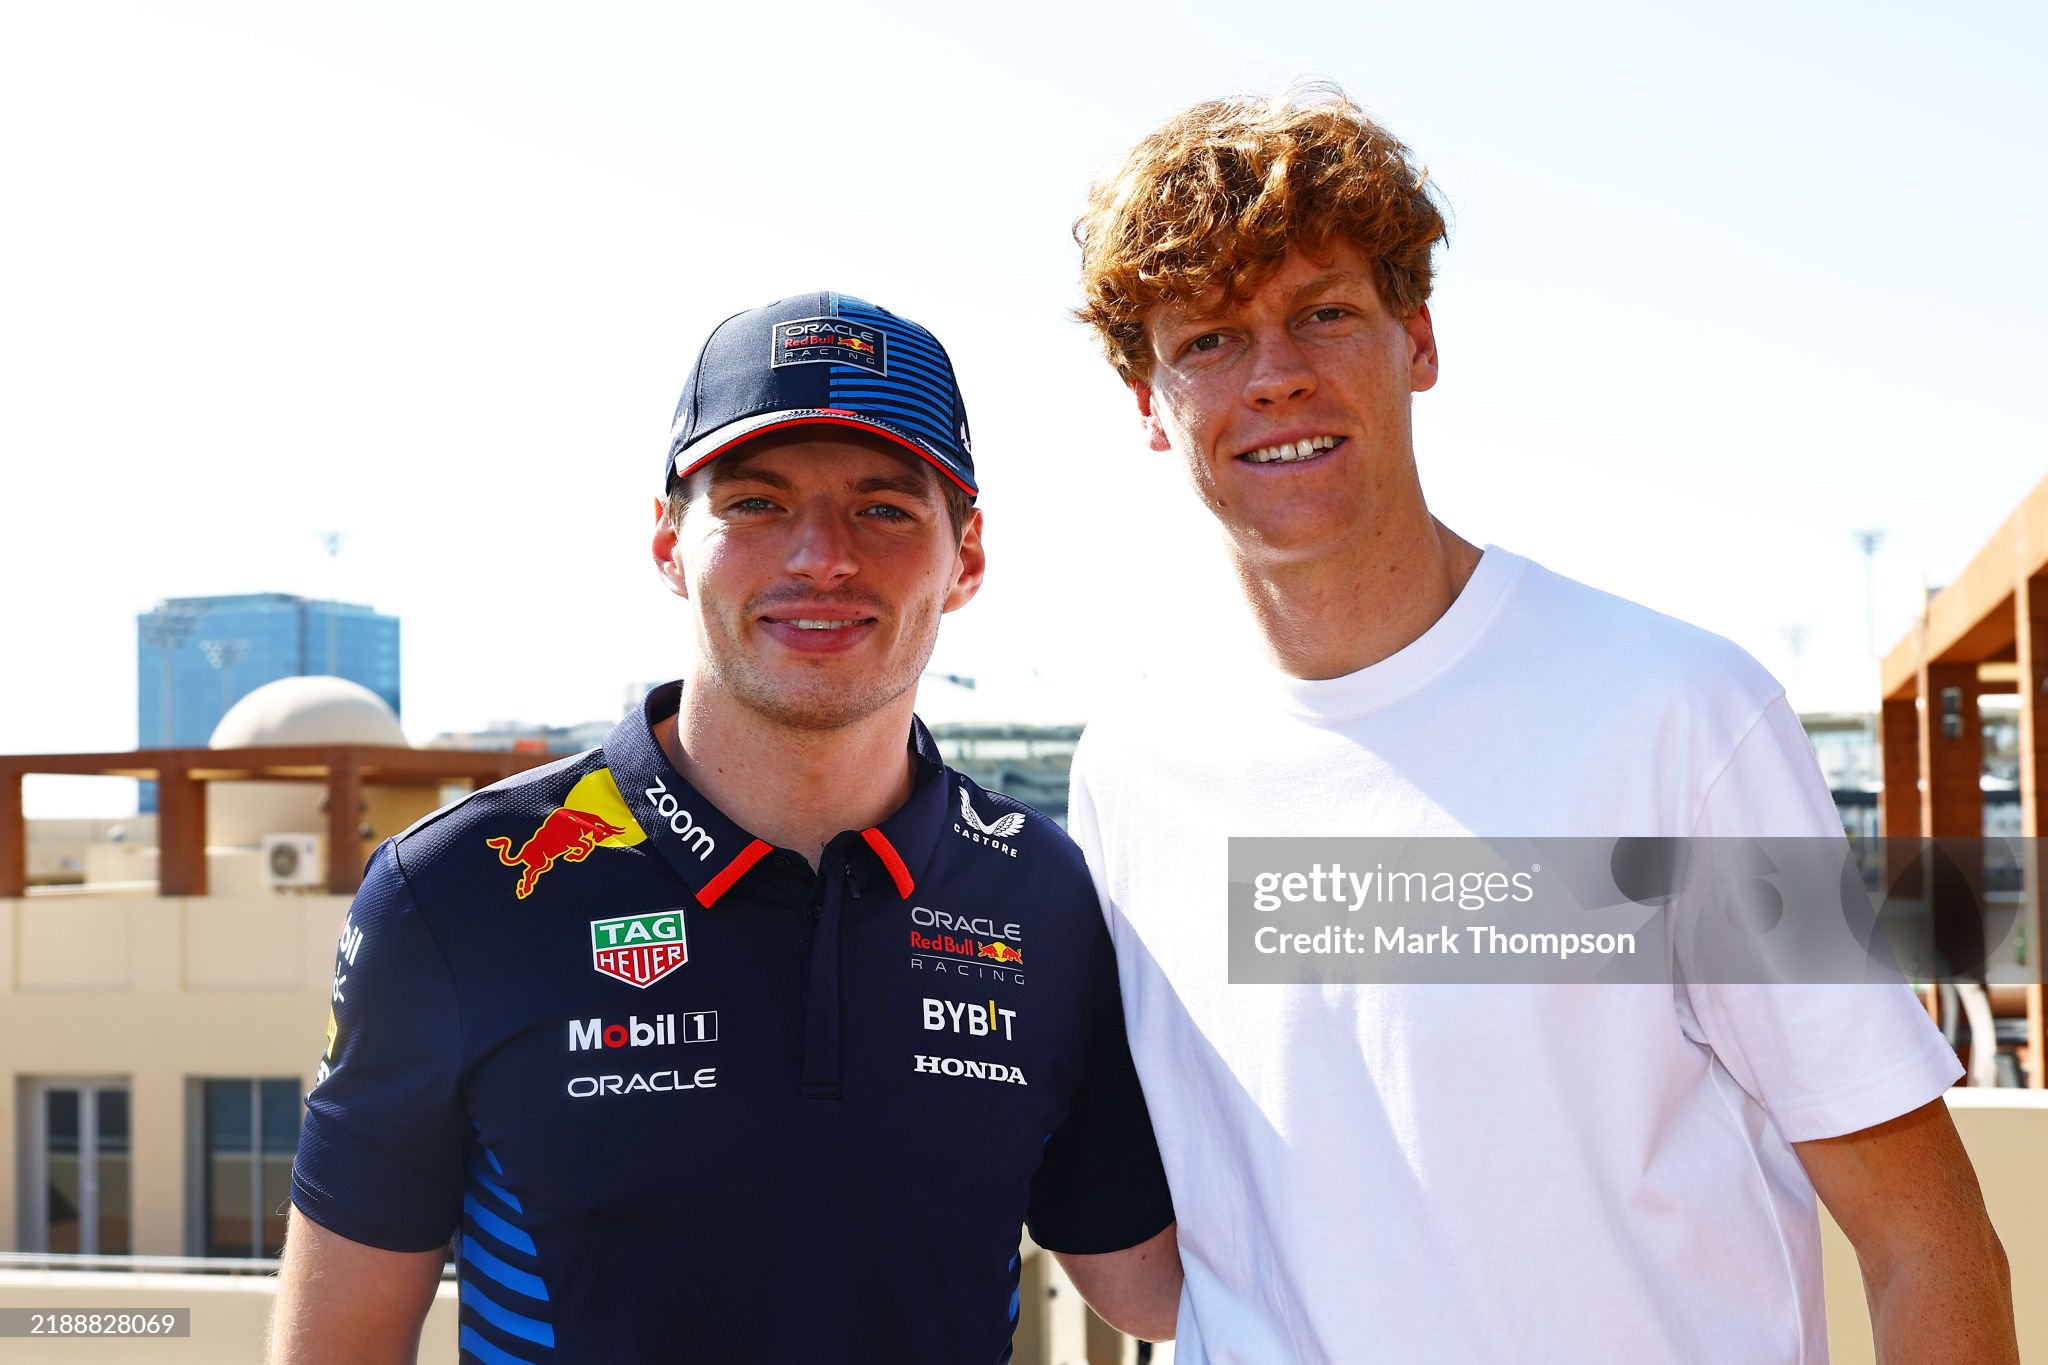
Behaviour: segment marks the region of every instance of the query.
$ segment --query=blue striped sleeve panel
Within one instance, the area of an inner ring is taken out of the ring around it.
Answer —
[[[550,1300],[533,1237],[525,1227],[525,1210],[495,1156],[484,1149],[469,1169],[458,1258],[461,1321],[459,1342],[462,1359],[488,1365],[536,1365],[555,1360],[555,1328]]]

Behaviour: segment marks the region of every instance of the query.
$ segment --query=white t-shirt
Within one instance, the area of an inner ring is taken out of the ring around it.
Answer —
[[[1960,1070],[1906,988],[1599,985],[1229,985],[1226,981],[1226,841],[1230,835],[1840,836],[1840,826],[1795,716],[1769,674],[1729,642],[1490,548],[1448,613],[1389,660],[1336,680],[1208,678],[1091,726],[1074,761],[1071,825],[1093,868],[1114,938],[1131,1041],[1173,1190],[1186,1277],[1176,1353],[1183,1365],[1278,1365],[1282,1362],[1711,1362],[1722,1365],[1826,1360],[1816,1195],[1789,1143],[1857,1131],[1936,1099]]]

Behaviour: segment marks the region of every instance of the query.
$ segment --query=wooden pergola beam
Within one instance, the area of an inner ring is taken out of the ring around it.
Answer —
[[[20,897],[25,889],[27,875],[25,825],[21,774],[0,771],[0,899]]]
[[[1983,825],[1979,696],[1998,691],[2018,694],[2022,836],[2033,841],[2048,838],[2048,479],[2044,479],[2006,519],[1954,582],[1928,601],[1924,618],[1880,662],[1886,790],[1882,808],[1886,835],[1981,836]],[[2027,985],[2029,1086],[2048,1086],[2048,993],[2038,979]],[[2022,914],[2036,955],[2044,945],[2043,868],[2031,857]],[[1914,750],[1910,760],[1903,750],[1910,715]],[[1999,664],[1987,679],[1983,665]]]
[[[115,776],[157,781],[166,766],[206,776],[204,780],[325,780],[337,762],[354,762],[366,781],[376,784],[402,785],[435,780],[494,781],[560,756],[506,751],[418,750],[393,746],[349,745],[296,745],[222,749],[189,747],[98,753],[0,755],[0,774]]]
[[[159,895],[193,896],[206,894],[206,785],[216,781],[300,781],[328,785],[329,891],[349,895],[359,887],[361,870],[355,858],[338,856],[359,837],[363,788],[456,781],[482,786],[558,758],[548,753],[428,749],[364,745],[295,745],[223,749],[188,747],[100,753],[0,755],[0,899],[20,898],[27,888],[26,824],[22,798],[23,779],[29,775],[111,776],[156,781],[159,785]]]
[[[1995,657],[2009,658],[2014,641],[2015,594],[2018,583],[2048,571],[2048,479],[2043,479],[2012,512],[1953,581],[1927,602],[1926,620],[1898,642],[1880,664],[1881,696],[1886,699],[1915,696],[1920,663],[1979,663]]]

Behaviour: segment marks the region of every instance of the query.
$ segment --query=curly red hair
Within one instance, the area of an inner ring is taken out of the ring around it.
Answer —
[[[1073,233],[1082,250],[1083,305],[1075,315],[1096,329],[1109,359],[1126,381],[1148,379],[1152,365],[1143,319],[1159,302],[1192,300],[1215,288],[1229,295],[1257,286],[1292,246],[1320,257],[1338,240],[1348,241],[1374,264],[1376,288],[1388,308],[1405,319],[1430,297],[1433,247],[1448,236],[1445,215],[1408,149],[1331,83],[1298,85],[1275,97],[1249,97],[1200,103],[1182,111],[1132,149],[1120,165],[1095,183]]]

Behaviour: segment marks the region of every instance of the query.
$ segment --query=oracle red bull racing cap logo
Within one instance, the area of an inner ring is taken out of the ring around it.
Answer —
[[[590,922],[593,967],[600,973],[642,989],[653,984],[683,965],[688,958],[683,910],[675,909],[596,920]]]
[[[887,334],[877,327],[836,317],[810,317],[774,324],[771,368],[818,362],[855,366],[878,375],[887,376]]]
[[[539,826],[515,851],[511,838],[496,837],[485,840],[504,867],[521,869],[515,890],[518,899],[529,897],[542,877],[560,862],[579,863],[600,847],[626,848],[644,841],[646,835],[630,813],[608,768],[601,768],[578,781],[558,808],[548,813]]]

